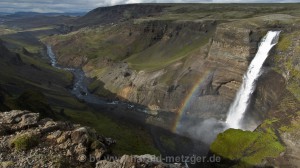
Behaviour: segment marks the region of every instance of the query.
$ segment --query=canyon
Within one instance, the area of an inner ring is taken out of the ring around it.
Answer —
[[[39,80],[47,82],[47,73],[59,73],[53,80],[42,85],[52,85],[42,91],[48,99],[51,98],[50,105],[53,110],[45,110],[46,115],[59,112],[68,117],[88,124],[93,121],[82,121],[84,114],[78,114],[87,109],[94,108],[93,114],[105,110],[104,115],[113,116],[117,121],[136,122],[152,131],[151,138],[145,135],[146,139],[152,139],[162,154],[165,149],[165,154],[179,154],[173,151],[191,153],[187,150],[193,148],[203,155],[219,155],[222,159],[221,163],[205,164],[205,166],[227,166],[250,167],[258,166],[267,167],[297,167],[299,163],[299,126],[300,96],[299,35],[300,21],[299,4],[197,4],[136,4],[97,8],[83,16],[65,21],[39,37],[42,56],[49,67],[46,72],[42,67],[41,73],[29,66],[22,72],[30,73],[35,72],[40,75]],[[263,73],[258,79],[256,89],[253,93],[243,121],[244,126],[255,127],[254,131],[244,131],[237,129],[229,129],[224,132],[220,131],[220,123],[225,121],[230,105],[234,100],[243,80],[243,76],[256,53],[262,38],[269,30],[282,31],[278,43],[271,51],[262,68]],[[76,69],[86,76],[82,80],[86,89],[75,93],[76,97],[72,96],[72,89],[77,73],[55,68],[56,65],[60,67]],[[14,54],[7,50],[13,47],[4,39],[1,51],[1,59],[13,60],[11,64],[21,64],[26,56],[8,56]],[[9,87],[4,87],[0,93],[1,110],[10,110],[11,104],[7,103]],[[49,49],[50,45],[57,63],[49,62]],[[88,94],[94,96],[93,101],[84,98]],[[47,53],[45,45],[49,45]],[[77,113],[68,109],[76,109]],[[150,148],[146,150],[156,153]]]

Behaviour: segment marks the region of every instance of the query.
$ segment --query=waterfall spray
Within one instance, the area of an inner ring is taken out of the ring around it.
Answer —
[[[243,78],[243,82],[241,87],[237,93],[236,97],[233,103],[231,104],[226,121],[228,127],[233,128],[239,129],[242,127],[240,122],[243,118],[246,111],[250,102],[251,96],[254,91],[256,87],[256,82],[261,73],[261,70],[264,62],[268,56],[268,54],[272,47],[277,44],[280,32],[281,31],[269,31],[265,37],[262,40],[260,44],[259,48],[246,73]]]

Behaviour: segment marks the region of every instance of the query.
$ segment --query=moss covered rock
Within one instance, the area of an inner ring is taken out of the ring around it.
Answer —
[[[271,134],[267,133],[246,131],[238,130],[234,129],[230,129],[218,135],[216,140],[212,144],[210,148],[211,152],[220,156],[225,160],[229,160],[232,161],[230,165],[250,167],[251,166],[259,166],[263,164],[265,159],[269,158],[273,158],[279,156],[281,152],[285,151],[285,148],[276,137]]]

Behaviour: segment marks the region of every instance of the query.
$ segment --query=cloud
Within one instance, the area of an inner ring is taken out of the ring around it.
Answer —
[[[242,0],[0,0],[0,11],[3,12],[29,11],[40,12],[85,12],[93,9],[97,7],[105,6],[109,6],[121,4],[144,3],[243,3],[258,2],[256,3],[263,2],[268,3],[275,2],[273,3],[296,2],[300,2],[300,0],[267,0],[263,1],[259,0],[250,0],[246,1]]]

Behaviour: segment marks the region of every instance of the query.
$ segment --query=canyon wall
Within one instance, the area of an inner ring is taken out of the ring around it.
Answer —
[[[52,45],[58,58],[59,63],[65,66],[82,67],[88,77],[93,79],[89,88],[91,92],[110,99],[119,99],[145,106],[151,111],[156,111],[152,115],[158,114],[163,111],[177,113],[184,112],[185,116],[195,120],[213,118],[224,120],[228,109],[236,94],[241,84],[243,76],[256,52],[262,37],[270,30],[282,30],[278,45],[272,50],[264,66],[263,73],[259,80],[248,110],[246,124],[258,126],[254,132],[244,132],[240,130],[229,130],[219,135],[211,147],[211,153],[221,156],[224,160],[224,165],[235,165],[254,166],[269,165],[274,166],[287,165],[294,166],[298,163],[296,156],[299,151],[292,149],[299,146],[296,138],[300,136],[298,132],[299,98],[299,57],[298,36],[299,18],[281,13],[243,19],[195,19],[191,20],[145,17],[119,22],[97,25],[83,28],[65,35],[52,36],[44,41]],[[225,153],[236,147],[236,151],[232,153]],[[269,158],[278,158],[278,162]],[[254,151],[247,153],[249,148]],[[241,146],[235,144],[246,144]],[[188,101],[188,106],[184,107]]]
[[[151,110],[177,112],[194,91],[194,96],[191,101],[189,109],[190,115],[202,118],[216,117],[224,119],[229,106],[241,84],[242,77],[255,54],[260,40],[267,31],[267,27],[251,27],[239,26],[236,22],[222,23],[215,20],[197,21],[168,21],[154,20],[146,21],[136,20],[132,23],[122,23],[111,26],[103,26],[92,28],[84,28],[66,35],[51,37],[48,41],[53,47],[58,58],[58,62],[65,66],[82,67],[87,76],[94,79],[90,86],[90,91],[104,97],[112,99],[116,98],[146,106]],[[266,105],[261,113],[265,112],[270,107]],[[255,115],[261,119],[264,115]],[[93,52],[93,56],[87,55]],[[198,86],[197,90],[192,89]]]

